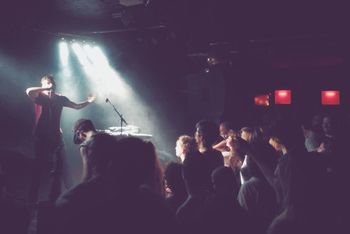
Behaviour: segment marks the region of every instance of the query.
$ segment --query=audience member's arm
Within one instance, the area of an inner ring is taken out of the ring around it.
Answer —
[[[92,175],[91,169],[88,162],[87,157],[86,147],[80,147],[80,153],[82,160],[82,181],[86,181],[91,178],[91,173]]]
[[[222,140],[222,141],[214,145],[213,144],[213,149],[220,151],[220,152],[229,151],[229,149],[226,145],[226,140]]]

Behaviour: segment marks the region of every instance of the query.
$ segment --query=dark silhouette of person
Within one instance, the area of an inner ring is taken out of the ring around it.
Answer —
[[[206,159],[198,152],[192,152],[186,156],[184,163],[183,172],[183,179],[184,179],[188,195],[186,200],[178,209],[176,215],[182,233],[201,233],[203,230],[203,221],[205,206],[207,200],[210,195],[211,189],[211,184],[209,183],[210,179],[209,167]]]
[[[29,193],[29,198],[30,202],[37,202],[39,193],[39,190],[45,189],[48,194],[48,200],[53,201],[58,197],[61,191],[62,181],[62,174],[64,146],[62,138],[62,133],[60,126],[61,115],[63,107],[78,109],[83,108],[95,100],[95,96],[89,96],[86,101],[79,103],[73,102],[66,97],[55,92],[56,86],[53,76],[47,75],[41,78],[41,87],[31,87],[26,90],[27,94],[35,104],[35,127],[34,131],[35,141],[35,152],[36,156],[35,167],[33,174],[33,179]],[[51,178],[43,178],[44,172],[52,174]],[[45,187],[43,182],[46,179],[50,180]]]
[[[230,233],[247,233],[247,216],[245,212],[239,205],[236,198],[237,198],[236,194],[238,193],[239,186],[236,180],[235,175],[232,169],[228,167],[221,166],[215,169],[212,174],[212,179],[214,191],[213,195],[209,198],[205,205],[204,218],[204,233],[223,233],[221,234]]]
[[[219,134],[219,129],[215,123],[210,121],[205,120],[201,120],[203,121],[200,121],[196,124],[195,139],[197,143],[199,152],[202,154],[206,161],[208,165],[209,171],[209,178],[212,171],[217,167],[224,165],[224,160],[222,154],[218,151],[214,149],[213,150],[213,145],[218,141],[220,137]]]
[[[246,159],[246,166],[243,173],[246,178],[245,182],[241,186],[238,195],[238,199],[239,203],[243,209],[247,212],[249,218],[254,225],[251,227],[255,227],[251,231],[255,233],[265,233],[268,227],[277,213],[277,204],[275,191],[267,181],[257,165],[251,157],[247,156]]]
[[[76,187],[63,195],[56,201],[56,207],[58,216],[56,225],[57,229],[56,233],[63,233],[67,234],[76,233],[84,233],[88,234],[99,233],[109,234],[116,233],[126,233],[135,234],[143,232],[148,233],[164,233],[164,231],[171,233],[176,233],[176,228],[174,216],[166,206],[163,199],[157,191],[156,182],[150,182],[153,180],[158,181],[155,177],[159,176],[158,167],[156,162],[153,144],[134,137],[128,137],[117,140],[112,136],[102,133],[98,133],[93,135],[87,144],[88,157],[95,158],[91,161],[95,167],[96,174],[88,181],[84,181]]]
[[[186,186],[182,177],[183,164],[174,162],[170,162],[167,166],[165,170],[165,181],[167,189],[170,189],[169,194],[166,198],[166,202],[170,208],[174,213],[175,214],[180,205],[186,200],[187,196]]]

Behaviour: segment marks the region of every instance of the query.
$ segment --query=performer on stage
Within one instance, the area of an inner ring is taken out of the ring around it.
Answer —
[[[26,90],[27,94],[35,104],[35,127],[34,131],[35,141],[35,151],[36,157],[33,178],[29,193],[29,198],[31,202],[37,202],[39,193],[45,183],[48,185],[42,189],[48,190],[48,200],[53,201],[60,195],[61,190],[63,150],[63,145],[62,132],[60,126],[61,115],[63,107],[67,107],[75,109],[80,109],[85,107],[95,101],[95,96],[89,96],[86,101],[79,103],[73,102],[66,97],[55,92],[56,85],[53,76],[47,75],[41,78],[41,87],[31,87]],[[50,178],[43,178],[42,175],[46,172],[50,172]]]

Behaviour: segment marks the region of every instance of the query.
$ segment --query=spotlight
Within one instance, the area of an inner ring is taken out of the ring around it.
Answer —
[[[78,58],[78,59],[82,66],[86,67],[91,65],[91,63],[88,59],[83,49],[79,43],[75,42],[72,44],[72,48]]]
[[[69,53],[68,46],[66,41],[63,40],[59,42],[59,50],[60,60],[63,67],[67,67],[68,65],[68,59]]]
[[[94,63],[96,63],[96,65],[103,66],[109,66],[109,62],[107,58],[103,52],[98,46],[94,46],[92,50],[92,54],[94,57]]]

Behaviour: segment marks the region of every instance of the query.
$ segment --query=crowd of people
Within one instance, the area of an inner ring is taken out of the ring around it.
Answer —
[[[48,197],[48,208],[43,221],[39,222],[38,233],[59,234],[82,233],[87,234],[142,233],[168,233],[203,234],[208,233],[267,234],[348,233],[348,210],[346,156],[346,129],[334,115],[317,115],[309,121],[298,123],[290,118],[281,118],[256,126],[245,126],[235,127],[234,122],[224,121],[219,124],[206,120],[199,121],[194,127],[193,134],[179,136],[176,143],[174,160],[165,165],[160,164],[154,143],[136,137],[114,136],[97,131],[90,119],[79,119],[74,126],[74,143],[79,145],[83,168],[83,175],[80,183],[64,192]],[[24,233],[28,223],[26,210],[6,201],[6,186],[4,173],[0,173],[0,221],[0,233]],[[3,220],[18,220],[17,225],[4,225],[11,223]],[[94,99],[88,99],[89,104]],[[67,99],[64,105],[69,105]]]

